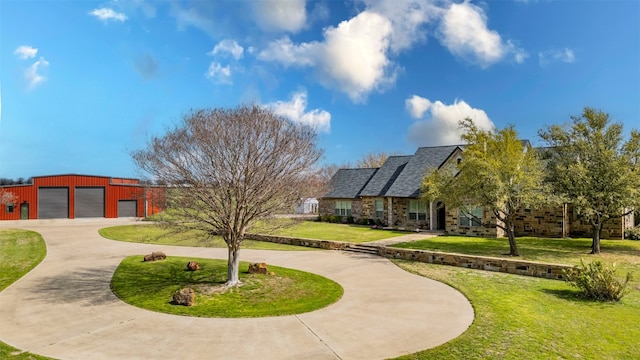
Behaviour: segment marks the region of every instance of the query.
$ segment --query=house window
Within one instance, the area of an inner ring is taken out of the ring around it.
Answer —
[[[375,217],[375,218],[380,219],[382,219],[384,216],[384,203],[382,199],[376,199],[375,201],[374,199]]]
[[[427,217],[427,206],[425,201],[411,200],[409,202],[409,220],[426,221]]]
[[[460,226],[470,227],[475,226],[481,226],[481,222],[476,219],[482,219],[483,209],[480,207],[475,207],[470,210],[470,215],[466,214],[459,210],[459,222]]]
[[[344,216],[350,216],[352,215],[351,208],[351,202],[349,201],[336,201],[335,204],[335,215]]]
[[[14,204],[12,203],[7,203],[6,206],[6,212],[9,213],[13,213],[14,211]]]

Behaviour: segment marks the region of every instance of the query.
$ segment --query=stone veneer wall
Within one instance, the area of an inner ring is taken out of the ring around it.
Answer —
[[[335,215],[335,201],[351,201],[351,208],[352,216],[357,220],[363,217],[362,212],[363,212],[363,208],[361,199],[347,199],[325,198],[319,199],[318,215]]]
[[[569,235],[573,237],[591,237],[592,235],[591,224],[587,221],[583,220],[579,218],[575,209],[572,205],[568,205],[569,231]],[[623,218],[616,218],[608,221],[602,226],[601,239],[624,239]]]
[[[389,226],[394,226],[403,227],[407,229],[414,229],[418,228],[423,229],[428,229],[431,227],[429,226],[430,214],[429,204],[427,201],[427,209],[426,220],[422,221],[414,220],[409,220],[409,201],[418,199],[400,198],[393,198],[393,215],[395,220],[393,224],[389,224]]]
[[[515,232],[516,236],[532,236],[555,237],[563,237],[563,205],[553,207],[547,207],[539,209],[527,211],[523,209],[516,213],[515,221]]]
[[[398,259],[459,267],[537,277],[561,280],[563,279],[563,270],[573,268],[567,265],[545,263],[499,258],[476,256],[460,254],[396,248],[381,246],[377,246],[378,255],[392,259]],[[310,239],[254,234],[247,234],[248,239],[261,241],[331,250],[345,250],[355,244],[345,242]]]
[[[379,255],[389,258],[399,259],[460,267],[522,275],[552,279],[563,280],[564,276],[564,270],[572,268],[573,266],[557,264],[551,264],[527,261],[521,261],[510,259],[475,256],[460,254],[436,252],[420,250],[403,249],[387,247],[379,247]]]
[[[504,232],[502,229],[496,228],[495,224],[498,222],[492,212],[483,209],[483,221],[489,220],[489,226],[463,226],[459,225],[459,213],[458,209],[450,209],[446,208],[446,223],[445,230],[448,234],[455,235],[489,237],[504,237]]]
[[[376,219],[375,215],[374,200],[378,199],[383,201],[383,217],[379,219],[386,225],[388,217],[388,212],[387,199],[380,197],[363,197],[361,201],[362,201],[362,218],[369,219]]]

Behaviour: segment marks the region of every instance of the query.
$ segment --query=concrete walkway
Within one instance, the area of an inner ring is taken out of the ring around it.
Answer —
[[[97,232],[99,228],[132,222],[124,219],[77,219],[73,220],[41,220],[0,222],[0,228],[17,228],[30,229],[41,233],[47,242],[47,255],[44,261],[27,275],[0,293],[0,340],[20,349],[60,359],[173,359],[180,358],[213,359],[383,359],[416,352],[442,344],[462,334],[473,321],[473,309],[465,297],[447,285],[405,272],[384,258],[336,251],[272,251],[242,250],[241,260],[271,264],[313,272],[334,280],[344,287],[344,296],[337,302],[321,310],[292,316],[247,319],[195,318],[157,313],[137,308],[119,301],[110,290],[109,284],[112,273],[125,256],[160,250],[169,255],[226,259],[226,249],[173,247],[112,241],[101,238]]]

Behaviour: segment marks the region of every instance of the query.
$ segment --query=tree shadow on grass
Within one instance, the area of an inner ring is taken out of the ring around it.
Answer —
[[[118,301],[116,296],[110,291],[110,282],[113,271],[113,267],[103,267],[99,268],[84,268],[74,269],[63,274],[41,278],[31,290],[35,298],[44,299],[53,304],[84,303],[88,305],[100,305],[112,302]]]

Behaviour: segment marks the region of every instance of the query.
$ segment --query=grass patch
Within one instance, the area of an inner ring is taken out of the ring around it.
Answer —
[[[240,278],[244,285],[221,292],[216,291],[226,282],[227,272],[227,260],[199,259],[180,257],[168,257],[165,261],[149,262],[142,262],[142,255],[126,257],[116,270],[111,283],[112,290],[121,300],[132,305],[157,312],[200,317],[259,317],[289,315],[313,311],[327,306],[337,301],[343,294],[343,288],[333,281],[318,275],[301,271],[268,265],[269,271],[275,272],[275,275],[253,275],[245,272],[249,263],[241,262]],[[192,287],[196,292],[195,306],[189,307],[170,304],[173,292],[185,287]],[[195,260],[200,264],[201,270],[193,272],[184,270],[189,260]]]
[[[277,235],[323,240],[332,240],[359,243],[385,239],[403,235],[407,235],[407,232],[390,230],[372,229],[371,227],[351,224],[338,224],[322,222],[308,221],[300,221],[291,226],[270,232]]]
[[[598,259],[604,262],[624,264],[631,270],[640,270],[640,242],[628,240],[601,240],[601,255],[590,255],[591,239],[582,238],[574,239],[522,237],[516,239],[521,256],[516,258],[522,260],[575,265],[580,264],[580,259],[590,260]],[[508,258],[509,246],[507,238],[489,238],[454,236],[439,236],[423,240],[392,245],[393,247],[457,253],[484,256]]]
[[[100,235],[108,239],[121,241],[162,245],[198,247],[225,248],[228,247],[221,236],[208,236],[202,232],[196,231],[192,231],[181,233],[172,233],[171,231],[156,225],[149,224],[147,225],[126,225],[103,228],[99,230]],[[242,244],[243,248],[248,249],[271,250],[296,251],[310,251],[317,250],[311,248],[266,242],[249,240],[244,240]]]
[[[0,292],[27,273],[40,263],[44,258],[46,254],[46,245],[40,234],[32,231],[11,230],[0,230]],[[29,360],[46,360],[50,358],[23,352],[0,341],[0,359]]]
[[[20,230],[14,230],[0,230],[0,291],[4,289],[27,273],[43,260],[46,254],[46,245],[40,234],[32,231]]]
[[[634,359],[640,352],[640,287],[635,283],[631,292],[619,302],[603,303],[584,300],[566,282],[536,278],[397,260],[396,264],[408,271],[449,284],[467,296],[473,305],[476,317],[470,329],[459,337],[438,347],[406,356],[400,359],[564,359],[569,358],[592,359]]]

